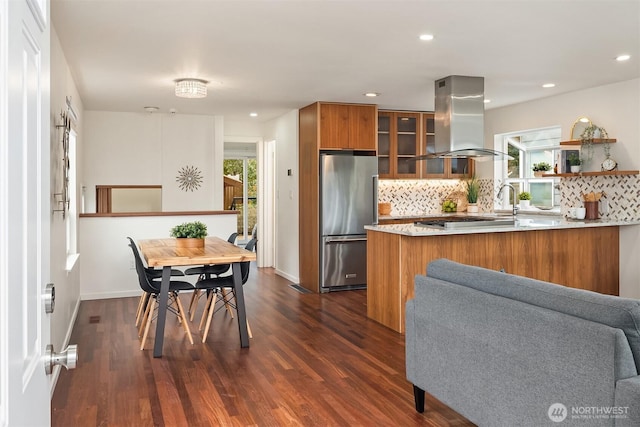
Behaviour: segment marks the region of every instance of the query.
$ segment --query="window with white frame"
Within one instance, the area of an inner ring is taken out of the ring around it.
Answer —
[[[559,199],[558,178],[553,176],[554,168],[559,164],[561,156],[560,138],[561,134],[560,127],[548,128],[524,131],[501,135],[497,142],[499,146],[497,149],[510,155],[513,159],[500,161],[501,167],[501,182],[513,185],[516,190],[516,196],[522,192],[529,192],[531,196],[531,207],[550,208],[559,207]],[[499,194],[502,204],[502,208],[507,208],[514,203],[511,193],[505,190]],[[533,166],[542,162],[547,163],[551,169],[545,174],[534,176]]]

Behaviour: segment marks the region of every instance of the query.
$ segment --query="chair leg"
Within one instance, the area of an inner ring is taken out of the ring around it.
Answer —
[[[179,316],[181,319],[183,327],[184,328],[189,340],[192,345],[194,344],[192,336],[190,332],[189,326],[186,318],[184,309],[177,293],[172,297],[176,300],[175,301],[179,312]]]
[[[193,320],[197,307],[197,302],[199,301],[201,289],[195,289],[197,290],[193,291],[189,306],[188,312],[190,315],[190,321],[194,321]],[[195,304],[195,309],[194,307]]]
[[[154,306],[153,308],[147,310],[148,312],[147,318],[145,322],[143,322],[145,325],[145,331],[142,340],[140,348],[140,350],[144,350],[144,348],[152,320],[154,312],[155,312],[155,301],[148,304]]]
[[[218,294],[214,292],[210,294],[214,295],[209,304],[207,315],[207,320],[205,328],[203,332],[202,343],[205,343],[207,338],[211,323],[213,315],[215,311],[215,305],[217,300]]]
[[[199,330],[202,330],[209,312],[213,306],[214,308],[215,306],[215,301],[213,301],[214,297],[217,301],[217,293],[213,291],[210,291],[206,301],[205,304],[202,315],[201,320],[199,324]]]
[[[221,291],[225,307],[227,311],[230,315],[233,320],[234,317],[233,311],[228,301],[227,296],[227,291],[223,288]]]
[[[138,336],[141,337],[145,328],[145,325],[149,317],[149,311],[153,312],[153,308],[155,303],[154,298],[150,296],[146,304],[145,310],[140,323],[138,332]]]
[[[149,292],[143,292],[143,293],[140,298],[136,314],[136,321],[135,325],[138,326],[140,322],[142,313],[145,311],[146,307],[146,303],[149,296]]]

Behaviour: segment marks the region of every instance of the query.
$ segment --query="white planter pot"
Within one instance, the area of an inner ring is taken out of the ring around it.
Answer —
[[[520,209],[521,209],[525,210],[530,208],[530,200],[520,200],[519,203]]]
[[[571,172],[574,173],[579,173],[581,168],[581,166],[579,165],[571,165],[570,168]]]
[[[467,212],[470,213],[478,213],[479,210],[477,204],[473,203],[475,204],[470,203],[467,207]]]

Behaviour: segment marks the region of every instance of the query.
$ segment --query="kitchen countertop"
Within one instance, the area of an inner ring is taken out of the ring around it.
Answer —
[[[564,229],[635,225],[640,225],[640,220],[628,221],[604,219],[592,220],[580,220],[566,219],[559,215],[531,215],[527,214],[517,215],[516,225],[504,226],[484,226],[445,229],[436,227],[420,226],[409,224],[369,225],[363,227],[367,230],[410,236],[431,236],[465,234],[496,233],[504,232]],[[459,213],[446,214],[442,213],[399,217],[395,216],[380,217],[380,219],[407,219],[446,218],[446,216],[460,216],[465,214]],[[487,218],[511,218],[511,215],[499,214],[486,214],[472,215],[467,216],[475,216]]]

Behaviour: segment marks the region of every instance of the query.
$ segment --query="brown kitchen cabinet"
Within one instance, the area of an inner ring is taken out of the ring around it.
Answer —
[[[431,159],[425,159],[421,162],[421,177],[426,178],[441,179],[466,178],[474,173],[474,160],[466,158],[435,158]],[[433,154],[436,152],[435,145],[435,128],[434,113],[422,113],[422,129],[423,127],[421,154]]]
[[[319,130],[320,134],[319,149],[338,150],[343,149],[376,151],[376,118],[377,109],[376,105],[362,104],[319,103]]]
[[[380,178],[386,179],[391,178],[398,178],[411,179],[420,178],[419,162],[414,159],[420,154],[421,140],[421,114],[417,112],[381,111],[378,114],[378,170]]]
[[[319,190],[319,164],[320,153],[325,150],[351,150],[365,152],[369,155],[375,155],[377,144],[376,132],[377,126],[377,106],[369,104],[345,104],[325,102],[316,102],[299,110],[299,154],[298,158],[299,180],[299,231],[298,235],[299,255],[300,286],[314,292],[319,292]]]

